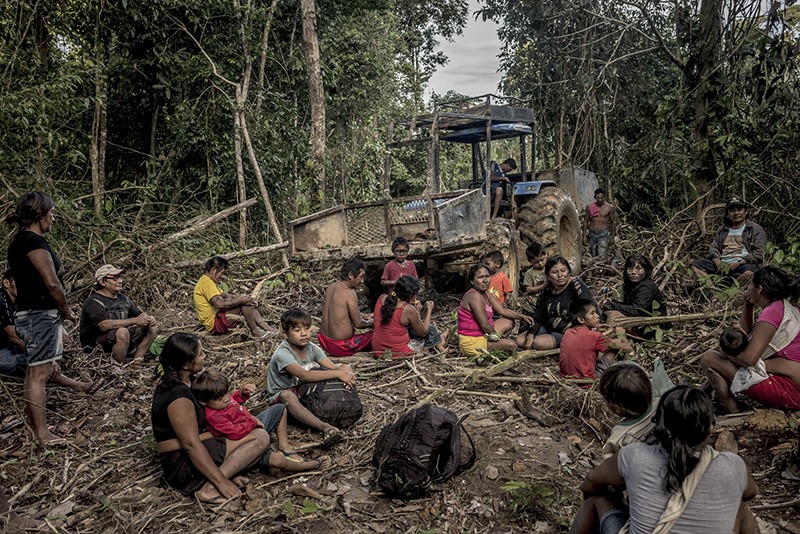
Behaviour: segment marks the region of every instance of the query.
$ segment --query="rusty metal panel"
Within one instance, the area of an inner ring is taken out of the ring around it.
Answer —
[[[347,234],[345,214],[343,208],[329,212],[322,217],[307,219],[303,222],[291,224],[292,252],[300,252],[331,248],[340,248],[347,244]]]
[[[443,203],[436,207],[436,215],[438,223],[439,236],[442,249],[458,246],[463,246],[467,243],[479,242],[485,240],[484,209],[484,196],[481,190],[476,189],[468,192],[456,198]]]

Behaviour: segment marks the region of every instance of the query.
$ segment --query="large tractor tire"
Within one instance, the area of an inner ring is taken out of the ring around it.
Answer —
[[[564,190],[554,187],[546,187],[536,197],[520,206],[517,214],[518,230],[524,247],[534,242],[542,244],[548,256],[561,255],[569,261],[573,274],[579,274],[581,269],[581,233],[578,212],[573,202]]]
[[[520,270],[521,266],[519,260],[520,251],[524,252],[520,246],[520,237],[514,223],[510,219],[496,218],[489,221],[486,226],[486,240],[483,246],[480,247],[479,256],[476,260],[479,262],[483,254],[493,250],[498,250],[503,254],[504,262],[502,270],[507,274],[516,294],[519,286]]]

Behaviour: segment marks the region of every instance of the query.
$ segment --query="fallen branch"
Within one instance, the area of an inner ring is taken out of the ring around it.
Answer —
[[[228,260],[262,254],[283,249],[289,247],[289,242],[283,242],[267,246],[261,246],[219,255],[221,257]],[[166,268],[175,268],[179,269],[191,267],[203,266],[206,262],[207,258],[202,259],[197,259],[165,264]],[[285,268],[280,271],[285,273]],[[256,199],[252,199],[254,204]]]
[[[800,504],[800,498],[799,498],[779,503],[749,506],[751,510],[759,510],[776,509],[794,506]]]
[[[514,368],[520,364],[528,360],[549,356],[558,355],[560,349],[551,349],[549,350],[528,350],[518,352],[507,359],[487,369],[477,369],[467,376],[467,379],[473,381],[487,377],[497,375]]]
[[[513,400],[519,400],[519,395],[515,394],[510,394],[510,395],[490,393],[468,390],[450,389],[422,386],[422,389],[428,391],[440,392],[440,394],[448,394],[472,396],[486,397],[491,398]]]
[[[702,320],[713,318],[718,318],[727,316],[729,312],[723,311],[718,312],[704,313],[682,314],[667,316],[643,317],[624,317],[616,320],[616,325],[625,328],[636,326],[656,325],[657,324],[686,322]]]

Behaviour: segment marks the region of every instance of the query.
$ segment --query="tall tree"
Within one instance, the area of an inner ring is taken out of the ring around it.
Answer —
[[[317,31],[317,22],[315,0],[300,0],[300,5],[306,69],[308,82],[308,89],[311,117],[310,156],[312,172],[317,181],[319,189],[318,206],[324,206],[326,185],[325,172],[326,130],[326,115],[325,97],[321,66],[320,52]]]

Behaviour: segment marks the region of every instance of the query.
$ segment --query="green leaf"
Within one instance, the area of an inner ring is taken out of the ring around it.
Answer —
[[[308,500],[304,500],[303,504],[303,508],[299,509],[301,514],[309,514],[316,513],[319,509],[318,505],[312,501]]]

